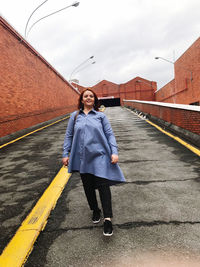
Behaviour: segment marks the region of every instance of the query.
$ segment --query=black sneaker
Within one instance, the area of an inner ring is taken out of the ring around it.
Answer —
[[[104,223],[104,228],[103,235],[106,236],[112,236],[113,232],[112,222],[108,220],[105,220]]]
[[[101,210],[94,210],[93,213],[92,220],[94,224],[101,222],[100,221],[101,216],[100,213],[101,215]]]

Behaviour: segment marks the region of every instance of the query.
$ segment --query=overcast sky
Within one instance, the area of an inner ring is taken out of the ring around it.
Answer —
[[[87,62],[80,67],[80,71],[72,75],[72,78],[78,79],[80,84],[84,86],[92,86],[104,79],[118,84],[126,82],[137,76],[157,82],[159,89],[174,78],[174,65],[162,60],[154,60],[155,56],[159,56],[167,59],[173,61],[179,58],[192,44],[200,35],[200,0],[80,0],[80,5],[77,7],[71,7],[38,22],[30,31],[27,40],[58,72],[68,80],[76,67],[86,60]],[[24,37],[25,26],[30,15],[36,7],[40,5],[45,0],[0,0],[0,14]],[[71,4],[75,1],[67,0],[49,0],[37,10],[32,17],[29,23],[29,28],[36,21],[42,17]],[[94,58],[87,61],[90,56],[94,56]],[[92,64],[93,60],[97,63]]]

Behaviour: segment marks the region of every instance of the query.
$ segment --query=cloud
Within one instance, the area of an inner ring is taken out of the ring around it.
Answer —
[[[173,60],[174,54],[177,59],[199,36],[199,30],[200,26],[199,17],[200,4],[199,0],[170,0],[166,1],[154,0],[126,0],[122,1],[108,0],[80,0],[80,4],[78,8],[71,7],[38,23],[30,32],[28,40],[35,49],[67,79],[75,67],[92,55],[94,54],[96,63],[83,69],[75,75],[80,80],[80,84],[87,86],[93,85],[98,81],[102,79],[107,79],[116,83],[122,83],[132,79],[136,76],[140,76],[158,82],[158,87],[162,86],[173,78],[173,66],[166,62],[160,60],[156,61],[153,57],[158,56]],[[14,27],[23,34],[25,24],[29,15],[34,8],[42,2],[38,0],[30,1],[21,0],[21,5],[15,2],[8,0],[1,4],[2,13],[7,16]],[[60,0],[57,2],[50,0],[34,15],[32,22],[45,15],[58,9],[71,4],[73,1]],[[10,8],[11,3],[13,8]]]

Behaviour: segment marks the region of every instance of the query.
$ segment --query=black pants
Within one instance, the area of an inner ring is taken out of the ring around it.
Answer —
[[[103,178],[99,178],[91,174],[83,173],[85,174],[80,174],[81,176],[82,181],[85,193],[89,206],[91,210],[97,210],[99,209],[95,190],[96,186],[96,182],[98,179],[102,179]],[[101,184],[103,185],[99,185],[97,188],[99,192],[101,203],[103,211],[104,218],[109,218],[113,217],[112,212],[111,193],[109,185],[105,184]]]

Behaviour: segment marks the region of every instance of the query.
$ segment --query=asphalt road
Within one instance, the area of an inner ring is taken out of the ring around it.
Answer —
[[[33,250],[24,267],[44,267],[112,266],[156,267],[161,266],[200,266],[200,164],[199,157],[169,137],[160,132],[145,121],[140,119],[129,110],[119,107],[107,108],[105,112],[111,122],[119,147],[120,166],[127,180],[126,184],[112,187],[114,233],[112,237],[103,237],[102,221],[96,226],[91,221],[91,213],[87,205],[80,179],[78,174],[73,174],[50,216],[45,229],[40,235],[34,246]],[[1,169],[1,178],[0,183],[1,193],[0,197],[1,223],[1,248],[3,248],[55,175],[61,166],[61,154],[64,135],[67,121],[64,121],[24,139],[0,151]]]

